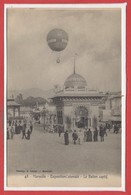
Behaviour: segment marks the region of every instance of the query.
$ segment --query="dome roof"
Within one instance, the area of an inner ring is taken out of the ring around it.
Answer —
[[[71,74],[66,80],[64,84],[65,88],[72,88],[76,87],[81,88],[85,88],[87,86],[87,82],[86,81],[81,75],[74,73],[75,74]]]

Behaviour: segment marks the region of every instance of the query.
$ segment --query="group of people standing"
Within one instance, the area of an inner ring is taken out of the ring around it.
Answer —
[[[120,125],[118,124],[114,124],[113,129],[114,129],[114,133],[117,134],[119,133]]]
[[[25,119],[23,120],[9,120],[7,124],[7,139],[13,139],[14,135],[17,134],[21,134],[22,132],[22,139],[28,139],[28,140],[30,139],[30,135],[31,135],[33,129],[33,125],[31,120],[27,122]]]
[[[77,132],[75,129],[72,134],[72,139],[74,144],[81,144],[82,141],[87,142],[93,142],[91,141],[97,142],[98,140],[98,136],[100,136],[100,141],[102,142],[104,141],[104,137],[105,135],[107,136],[106,128],[102,126],[101,125],[98,132],[98,130],[96,127],[94,131],[91,131],[91,129],[85,129],[83,132],[81,129]],[[69,143],[69,134],[67,130],[66,130],[64,134],[64,137],[65,145],[68,145]]]
[[[7,126],[7,139],[13,139],[15,132],[15,121],[10,121],[12,120],[8,121]]]
[[[28,124],[25,120],[23,125],[22,132],[22,139],[25,139],[30,140],[30,137],[33,130],[33,125],[31,120]]]

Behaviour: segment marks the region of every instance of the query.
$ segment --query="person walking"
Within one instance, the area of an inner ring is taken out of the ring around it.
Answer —
[[[22,129],[22,139],[26,138],[26,122],[24,122]]]
[[[64,137],[65,145],[69,145],[69,137],[67,129],[64,134]]]
[[[95,129],[93,137],[95,143],[96,142],[98,141],[98,131],[96,127]]]
[[[117,134],[118,134],[120,129],[120,125],[118,123],[117,125]]]
[[[31,140],[30,139],[31,132],[29,128],[28,128],[27,132],[26,135],[27,133],[26,138],[27,140]]]
[[[61,133],[62,131],[60,126],[59,125],[58,130],[59,137],[61,137]]]
[[[101,142],[104,142],[104,133],[105,135],[104,129],[101,125],[100,127],[100,133],[99,133],[101,140]]]
[[[108,136],[107,135],[107,130],[106,125],[103,129],[104,131],[104,135]]]
[[[87,140],[87,129],[85,129],[84,132],[84,142],[88,141]]]
[[[90,129],[87,131],[87,142],[92,142],[92,133]]]
[[[15,122],[15,133],[18,134],[18,128],[17,119]]]
[[[11,126],[10,131],[11,139],[13,139],[15,131],[14,126]]]
[[[73,137],[74,144],[76,144],[76,140],[78,139],[78,136],[75,129],[72,135],[72,139]]]
[[[11,126],[12,121],[10,119],[9,122],[9,126]]]
[[[9,128],[7,126],[7,140],[11,138],[10,137]]]
[[[33,130],[33,125],[31,120],[30,122],[30,130],[31,134]]]
[[[114,127],[114,133],[117,134],[118,134],[119,130],[119,127],[117,123]]]
[[[81,140],[82,134],[83,134],[81,129],[79,129],[78,132],[78,144],[80,145],[81,144]]]

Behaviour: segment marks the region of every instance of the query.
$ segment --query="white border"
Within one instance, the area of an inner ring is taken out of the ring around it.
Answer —
[[[110,4],[5,4],[4,7],[4,190],[7,191],[125,191],[125,164],[126,156],[125,152],[126,148],[126,141],[125,143],[126,137],[126,7],[127,3],[112,3]],[[7,48],[6,33],[7,29],[6,22],[7,19],[6,14],[7,8],[51,8],[59,9],[61,8],[68,9],[72,9],[72,8],[76,9],[84,8],[82,9],[90,8],[94,8],[98,9],[107,8],[107,9],[112,8],[121,8],[121,18],[122,16],[121,23],[121,30],[122,36],[121,34],[122,46],[121,63],[122,69],[121,73],[122,81],[121,85],[122,87],[122,134],[121,138],[122,144],[121,156],[122,168],[121,166],[122,174],[122,186],[120,187],[7,187],[6,184],[7,180],[6,176],[7,172],[6,149],[7,151],[6,142],[6,127],[7,129],[6,120],[6,114],[7,110],[6,105],[6,96],[7,98],[6,90],[7,86],[6,85],[7,77],[6,73],[7,69]]]
[[[122,82],[121,80],[122,92],[122,132],[121,141],[122,145],[121,156],[121,160],[122,166],[121,164],[122,176],[122,188],[123,188],[125,192],[126,188],[125,190],[126,171],[126,166],[125,168],[126,162],[126,12],[126,6],[122,9],[122,13],[121,15],[122,19],[121,32],[122,33],[121,38],[122,39],[121,46],[121,61],[122,65],[121,72]]]

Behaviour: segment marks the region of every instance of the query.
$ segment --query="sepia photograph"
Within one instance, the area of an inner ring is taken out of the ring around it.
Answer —
[[[126,4],[103,5],[97,4],[79,4],[48,5],[29,4],[25,5],[6,5],[5,10],[5,101],[5,119],[4,123],[5,143],[5,185],[6,189],[29,190],[85,190],[104,190],[125,191],[125,138],[126,130],[125,123],[126,75],[125,50],[125,12]]]

